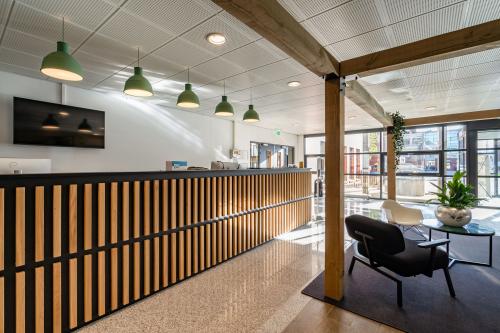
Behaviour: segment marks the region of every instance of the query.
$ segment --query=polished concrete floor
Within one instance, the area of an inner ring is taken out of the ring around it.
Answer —
[[[324,204],[320,199],[315,208],[317,220],[300,229],[282,235],[277,239],[233,259],[197,276],[161,292],[82,329],[81,332],[128,332],[279,332],[395,332],[391,328],[312,299],[301,294],[303,287],[324,268],[324,222],[321,217]],[[380,201],[371,200],[347,199],[345,203],[346,215],[361,214],[377,218],[381,216]],[[481,210],[474,211],[474,216],[484,223],[495,226],[500,223],[500,214],[497,210]],[[426,216],[432,217],[432,207],[419,206]],[[345,245],[349,246],[350,240],[346,239]]]

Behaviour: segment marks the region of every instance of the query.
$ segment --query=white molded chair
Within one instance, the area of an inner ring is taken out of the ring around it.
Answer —
[[[421,225],[424,218],[422,213],[420,209],[411,208],[405,207],[397,202],[393,200],[385,200],[382,205],[382,209],[389,223],[397,225],[401,227],[403,232],[407,231],[411,229],[421,236],[426,239],[425,235],[422,232],[418,227]]]

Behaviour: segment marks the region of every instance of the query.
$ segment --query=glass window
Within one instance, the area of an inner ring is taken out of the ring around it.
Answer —
[[[466,145],[466,125],[449,125],[445,127],[445,149],[450,150],[461,149],[465,149]]]
[[[441,127],[426,127],[420,128],[409,128],[404,136],[404,151],[419,151],[436,150],[440,150],[442,146],[441,143]]]
[[[399,167],[397,173],[413,173],[417,174],[422,173],[439,173],[439,154],[401,154],[400,157],[400,162]]]
[[[380,198],[381,176],[359,175],[346,175],[344,178],[344,187],[345,195],[350,196],[359,196],[375,198]]]
[[[310,171],[316,172],[317,170],[317,161],[318,157],[306,157],[306,166],[312,170]]]
[[[396,194],[399,200],[411,200],[424,201],[435,198],[435,196],[429,192],[435,192],[437,189],[431,184],[436,184],[441,187],[441,177],[410,176],[398,176],[396,179]]]
[[[346,154],[344,158],[345,159],[344,166],[344,174],[380,174],[381,170],[380,169],[380,154]]]
[[[445,162],[444,169],[445,175],[452,175],[457,171],[465,171],[466,167],[466,152],[464,151],[453,151],[449,152],[445,152],[444,154]]]
[[[326,153],[325,152],[325,137],[323,136],[316,136],[312,137],[306,137],[305,140],[305,145],[304,149],[305,155],[322,154]]]
[[[478,163],[478,167],[477,172],[478,176],[494,176],[496,175],[495,160],[495,150],[481,150],[483,151],[478,151],[478,155],[477,157]]]
[[[380,132],[371,132],[367,133],[362,133],[346,134],[344,139],[344,143],[348,153],[371,152],[378,152],[380,149]]]
[[[482,206],[492,206],[490,207],[498,206],[500,201],[499,195],[500,191],[500,183],[496,177],[478,177],[478,197],[483,200],[479,204]]]

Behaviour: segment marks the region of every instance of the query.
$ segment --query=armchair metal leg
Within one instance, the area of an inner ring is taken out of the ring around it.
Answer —
[[[448,267],[447,267],[443,269],[444,271],[445,276],[449,291],[450,295],[453,297],[455,297],[456,296],[453,285],[450,275]]]
[[[355,262],[356,260],[354,255],[351,260],[351,262],[348,270],[348,274],[351,275],[354,267]]]

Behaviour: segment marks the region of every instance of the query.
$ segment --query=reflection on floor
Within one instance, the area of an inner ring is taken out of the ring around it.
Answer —
[[[347,331],[388,332],[394,331],[388,327],[314,300],[300,293],[304,286],[324,268],[324,222],[322,218],[324,207],[324,200],[317,200],[315,212],[319,218],[304,227],[281,236],[277,239],[144,300],[82,329],[81,332],[193,332],[197,331],[210,332],[280,332],[286,329],[289,332]],[[361,214],[377,218],[381,217],[380,206],[382,201],[353,199],[348,199],[345,203],[346,215]],[[493,225],[500,230],[500,214],[497,210],[476,209],[473,214],[482,223]],[[432,217],[432,207],[418,206],[424,210],[425,217]],[[346,240],[346,246],[351,242]]]

